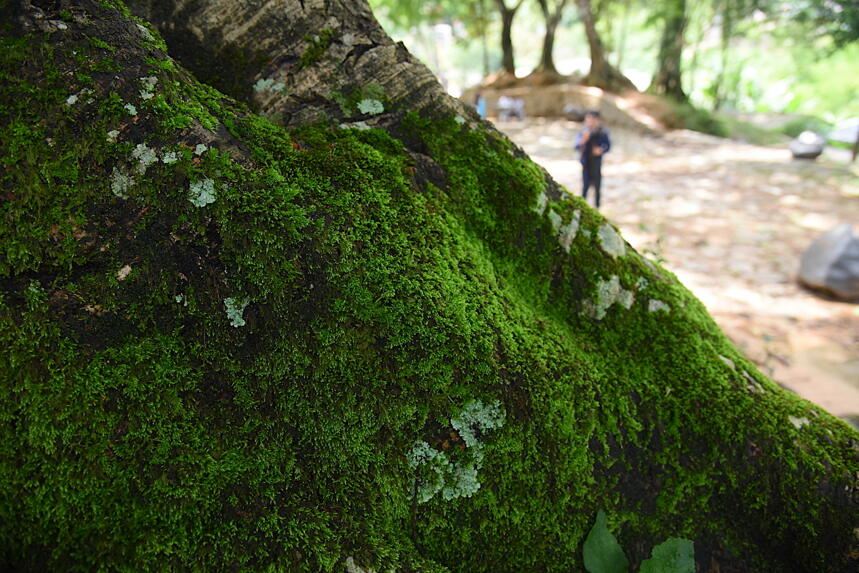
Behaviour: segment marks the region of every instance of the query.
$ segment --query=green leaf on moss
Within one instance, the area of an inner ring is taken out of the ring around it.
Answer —
[[[589,573],[626,573],[628,569],[628,561],[616,538],[609,530],[606,525],[606,514],[600,509],[597,514],[595,523],[584,542],[583,553],[585,567]]]
[[[670,538],[653,549],[651,558],[644,561],[641,566],[640,573],[695,573],[694,544],[690,540],[678,538]]]

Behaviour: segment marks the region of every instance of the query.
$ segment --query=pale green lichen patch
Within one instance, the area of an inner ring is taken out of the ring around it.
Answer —
[[[598,320],[602,320],[606,315],[607,311],[612,305],[617,304],[627,309],[631,307],[634,301],[634,295],[632,291],[625,290],[622,286],[618,276],[614,275],[607,280],[602,280],[598,281],[596,291],[596,301],[585,301],[583,311],[588,315]]]
[[[177,151],[170,150],[169,151],[163,152],[161,161],[165,164],[171,164],[175,163],[180,159],[180,155]]]
[[[129,103],[124,104],[124,108],[126,111],[130,116],[134,116],[138,113],[136,108],[133,104]]]
[[[194,206],[199,207],[203,207],[214,202],[216,199],[216,194],[214,186],[214,181],[208,178],[191,183],[189,189],[189,199]]]
[[[112,130],[107,133],[106,137],[106,141],[110,143],[115,143],[120,133],[119,130]]]
[[[598,228],[598,237],[601,247],[606,253],[615,258],[624,255],[626,251],[624,241],[620,235],[611,224],[605,223]]]
[[[439,451],[423,440],[416,442],[407,455],[410,467],[417,472],[416,489],[418,503],[426,503],[440,492],[443,499],[448,501],[462,497],[470,497],[481,488],[478,473],[484,462],[484,445],[481,438],[488,432],[504,425],[505,413],[498,400],[485,405],[482,401],[476,400],[470,402],[456,415],[450,419],[451,426],[456,431],[450,436],[456,436],[456,440],[464,442],[462,449],[448,447],[448,451]]]
[[[260,78],[253,86],[254,91],[259,92],[267,91],[274,93],[283,93],[286,89],[286,85],[282,82],[276,80],[272,78]]]
[[[137,161],[136,170],[139,174],[143,174],[149,166],[157,162],[158,158],[154,150],[150,148],[145,144],[141,143],[136,145],[135,149],[131,153],[132,158]]]
[[[537,215],[542,215],[545,211],[548,204],[549,199],[545,192],[541,190],[537,197],[537,203],[533,210]]]
[[[128,190],[135,182],[134,178],[114,166],[111,177],[111,192],[118,197],[125,199],[128,198],[127,193]]]
[[[201,144],[197,144],[194,150],[194,154],[198,156],[202,155],[204,153],[208,150],[208,146],[204,144],[200,143]]]
[[[788,417],[790,422],[795,428],[800,429],[804,426],[810,424],[810,420],[806,417],[798,417],[790,415]]]
[[[650,299],[648,302],[648,312],[655,312],[659,311],[670,312],[671,308],[669,305],[662,301],[655,299]]]
[[[357,108],[360,113],[367,115],[377,115],[384,112],[384,106],[381,101],[374,99],[363,99],[357,103]]]
[[[719,355],[719,359],[724,363],[730,368],[733,370],[736,370],[736,365],[734,361],[729,358],[722,355]]]
[[[573,242],[578,232],[580,224],[581,212],[582,211],[576,210],[568,223],[560,227],[558,231],[558,239],[561,246],[565,252],[569,253]]]
[[[231,325],[236,328],[247,325],[243,315],[244,311],[250,301],[247,298],[239,300],[231,297],[224,300],[225,312],[228,319]]]
[[[554,233],[558,233],[561,227],[562,223],[562,219],[560,215],[550,208],[549,210],[548,217]]]

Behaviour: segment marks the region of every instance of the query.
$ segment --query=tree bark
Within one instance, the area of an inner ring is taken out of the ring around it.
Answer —
[[[256,1],[146,4],[170,38],[192,33],[199,51],[166,53],[157,33],[110,1],[0,2],[0,270],[0,570],[249,570],[556,571],[583,570],[582,543],[601,508],[635,568],[668,536],[693,539],[698,571],[850,571],[857,567],[857,433],[824,411],[779,389],[731,345],[691,294],[671,274],[633,251],[602,216],[562,190],[510,142],[430,81],[426,70],[377,30],[365,2]],[[186,58],[202,78],[240,65],[204,61],[231,53],[243,54],[238,94],[291,127],[285,130],[201,83],[182,67]]]
[[[584,26],[590,51],[591,63],[589,73],[586,79],[586,84],[614,92],[622,92],[636,89],[633,83],[615,67],[610,64],[605,56],[605,49],[596,27],[596,20],[593,13],[590,0],[578,0],[577,7]]]
[[[560,23],[564,10],[567,4],[567,0],[559,0],[550,10],[549,0],[538,0],[539,5],[544,19],[545,31],[540,59],[538,66],[535,71],[551,75],[559,75],[554,62],[554,47],[557,28]]]
[[[495,0],[496,5],[501,15],[502,25],[501,39],[502,59],[502,70],[515,78],[516,73],[515,64],[515,57],[512,39],[512,25],[514,17],[525,0],[518,0],[513,7],[508,8],[504,0]]]
[[[658,58],[658,67],[649,89],[653,93],[670,97],[679,102],[685,102],[689,100],[683,89],[682,80],[682,58],[685,41],[685,31],[687,23],[686,0],[666,0],[664,22]]]

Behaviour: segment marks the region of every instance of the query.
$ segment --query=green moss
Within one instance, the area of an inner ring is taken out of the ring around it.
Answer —
[[[323,29],[316,35],[312,37],[305,37],[303,40],[309,44],[302,54],[299,61],[299,68],[303,69],[311,66],[317,62],[328,48],[332,40],[334,32],[330,29]]]
[[[391,134],[313,126],[287,133],[183,73],[144,62],[140,75],[158,75],[157,94],[141,103],[138,78],[96,93],[93,104],[67,106],[66,76],[80,64],[65,52],[87,43],[72,30],[62,38],[0,38],[0,190],[13,195],[0,208],[0,565],[30,570],[153,569],[332,571],[349,555],[361,566],[428,571],[581,571],[581,546],[597,509],[605,506],[625,548],[642,547],[632,561],[667,537],[680,536],[733,553],[751,568],[822,570],[839,561],[837,535],[815,540],[809,530],[852,534],[842,509],[796,492],[843,487],[856,465],[846,462],[855,432],[806,403],[780,392],[729,344],[697,301],[669,274],[630,250],[605,252],[605,218],[551,185],[544,173],[493,132],[411,113]],[[460,463],[450,494],[417,501],[421,470],[408,457],[418,441]],[[632,304],[612,304],[598,318],[585,312],[607,284],[634,295]],[[797,468],[789,475],[776,475],[744,450],[752,443]],[[212,180],[217,200],[200,208],[188,199],[192,183]],[[480,442],[479,490],[467,459],[471,439]],[[118,198],[109,188],[113,169],[134,179]],[[416,151],[438,163],[436,170],[415,165]],[[649,312],[648,300],[662,300],[672,311]],[[504,425],[492,413],[468,404],[498,405]],[[759,538],[735,524],[754,521]],[[223,125],[230,134],[200,139]],[[788,416],[812,421],[797,430]],[[122,111],[131,102],[139,109],[135,118]]]

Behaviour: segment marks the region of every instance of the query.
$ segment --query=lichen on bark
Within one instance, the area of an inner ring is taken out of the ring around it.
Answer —
[[[343,47],[336,28],[324,55],[302,67],[267,113],[281,110],[292,130],[285,130],[197,81],[163,51],[160,36],[110,2],[74,1],[65,30],[51,24],[60,6],[0,2],[0,171],[0,508],[0,566],[23,570],[164,569],[329,571],[352,567],[414,571],[582,570],[581,547],[597,510],[603,507],[635,567],[668,536],[693,539],[701,568],[717,563],[725,570],[846,571],[855,565],[857,441],[849,427],[765,379],[720,333],[701,305],[667,272],[610,238],[611,254],[604,251],[608,222],[578,199],[568,197],[511,143],[438,92],[418,99],[379,80],[389,104],[373,121],[384,129],[339,129],[338,104],[327,98],[305,114],[294,99]],[[470,440],[481,442],[480,488],[466,474],[461,496],[441,495],[416,503],[417,469],[408,459],[416,442],[466,461]],[[636,295],[604,309],[599,321],[584,311],[607,276],[613,292]],[[497,405],[504,424],[465,424],[469,404]],[[211,180],[218,198],[201,209],[188,200],[192,183]],[[263,30],[278,22],[274,2],[257,15]],[[323,124],[302,125],[322,107],[333,114]],[[284,50],[304,54],[306,28]],[[141,78],[157,78],[149,97],[141,97]],[[130,179],[115,194],[111,177],[117,171]],[[377,37],[380,51],[396,55],[394,43]],[[362,85],[328,86],[358,94]],[[369,13],[361,1],[344,13]],[[66,106],[85,86],[93,93]],[[253,2],[235,8],[247,18]],[[671,311],[651,312],[655,300]],[[296,15],[301,3],[283,1]]]

